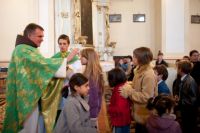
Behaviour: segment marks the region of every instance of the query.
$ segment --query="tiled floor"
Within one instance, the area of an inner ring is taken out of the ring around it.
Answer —
[[[4,120],[5,108],[5,94],[0,93],[0,132],[1,132],[3,120]]]

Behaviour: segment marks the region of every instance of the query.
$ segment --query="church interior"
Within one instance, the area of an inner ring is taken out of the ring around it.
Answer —
[[[0,0],[0,16],[1,20],[0,25],[0,39],[1,43],[0,54],[0,133],[2,131],[6,104],[6,81],[8,68],[15,45],[16,37],[19,34],[23,34],[23,30],[26,25],[30,23],[35,23],[41,25],[44,29],[44,38],[39,50],[44,57],[49,58],[59,51],[57,39],[62,34],[68,35],[70,39],[70,50],[77,48],[81,50],[88,47],[92,47],[97,51],[103,71],[105,79],[107,78],[107,72],[116,67],[120,60],[133,55],[133,50],[139,47],[149,47],[153,54],[153,60],[151,63],[154,67],[159,52],[162,52],[163,58],[168,64],[168,77],[166,82],[172,94],[173,83],[177,74],[176,65],[176,61],[181,59],[185,56],[189,56],[190,51],[195,50],[200,51],[200,0],[14,0],[10,1],[4,0]],[[108,114],[107,109],[112,92],[106,80],[105,81],[105,90],[102,104],[98,119],[98,126],[100,133],[112,133],[112,127],[110,123],[110,118]],[[134,132],[135,121],[131,121],[131,132]],[[200,123],[198,123],[199,128],[200,130]]]

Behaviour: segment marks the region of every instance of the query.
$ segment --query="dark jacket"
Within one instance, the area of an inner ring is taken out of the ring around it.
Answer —
[[[168,67],[168,63],[164,60],[163,59],[160,63],[157,59],[156,61],[156,65],[166,65],[164,66]]]
[[[179,86],[181,82],[181,76],[179,75],[177,75],[177,78],[173,81],[172,92],[174,97],[175,95],[179,96]]]
[[[196,82],[198,86],[198,105],[200,108],[200,61],[196,62],[193,62],[194,65],[192,70],[190,74],[191,74],[191,75],[194,79]]]
[[[191,75],[194,79],[199,87],[200,85],[200,62],[199,61],[197,62],[193,62],[193,66],[194,65],[192,70],[190,74],[191,74]]]
[[[175,121],[175,115],[164,115],[161,117],[157,115],[153,115],[154,114],[150,115],[150,116],[147,121],[147,129],[149,133],[180,133],[182,132],[180,127],[179,123]]]
[[[188,74],[183,80],[183,82],[182,80],[180,84],[179,97],[179,105],[184,106],[195,106],[197,105],[197,101],[198,89],[197,85],[194,79]]]

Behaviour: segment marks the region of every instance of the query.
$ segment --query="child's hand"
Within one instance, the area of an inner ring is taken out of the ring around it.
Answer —
[[[126,83],[121,87],[120,87],[119,91],[121,96],[125,98],[127,98],[132,94],[133,90],[132,86],[130,84]]]

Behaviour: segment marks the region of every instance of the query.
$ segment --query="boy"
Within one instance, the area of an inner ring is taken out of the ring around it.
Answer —
[[[179,86],[179,97],[178,95],[179,101],[179,105],[181,114],[182,122],[182,128],[184,133],[195,132],[196,123],[197,111],[197,100],[198,88],[196,83],[194,79],[190,76],[190,72],[192,68],[192,66],[191,62],[185,60],[178,62],[178,69],[177,71],[178,73],[181,77],[181,82]]]
[[[162,94],[162,93],[166,94],[170,94],[170,91],[166,83],[165,82],[165,81],[168,77],[168,72],[165,66],[163,65],[158,65],[154,67],[154,71],[157,77],[158,85],[158,94]]]

